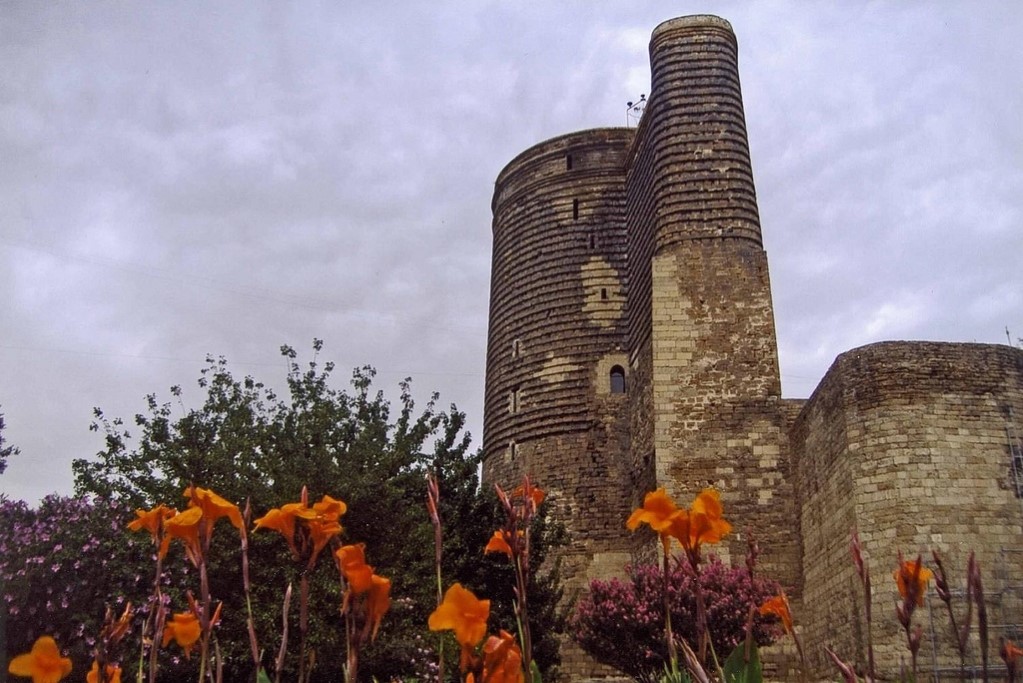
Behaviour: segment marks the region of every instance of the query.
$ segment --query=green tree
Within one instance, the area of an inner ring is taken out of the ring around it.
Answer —
[[[4,472],[7,466],[7,462],[8,458],[19,453],[20,450],[11,445],[5,445],[5,440],[3,436],[3,431],[5,427],[4,415],[0,412],[0,475]]]
[[[397,411],[372,384],[375,373],[369,366],[354,370],[349,391],[332,385],[333,363],[318,363],[322,343],[316,340],[313,360],[302,368],[292,347],[281,348],[289,366],[285,399],[252,378],[235,379],[224,358],[209,359],[197,382],[207,395],[201,408],[185,408],[180,387],[170,389],[176,405],[147,396],[147,413],[135,416],[136,437],[120,419],[109,419],[97,408],[93,429],[104,433],[105,447],[94,460],[78,460],[73,464],[77,492],[147,508],[161,502],[181,506],[183,489],[190,483],[213,490],[242,507],[249,498],[255,516],[298,499],[302,486],[308,486],[310,501],[327,494],[345,501],[349,509],[342,518],[344,543],[365,542],[368,561],[392,581],[393,605],[378,639],[362,656],[360,678],[424,675],[431,658],[423,651],[435,641],[425,635],[426,618],[435,605],[433,534],[425,508],[425,474],[432,471],[440,480],[445,531],[445,577],[484,591],[492,560],[482,556],[482,548],[498,521],[493,492],[479,492],[479,455],[469,453],[470,435],[464,432],[465,416],[452,405],[449,411],[438,410],[436,393],[420,410],[413,401],[409,379],[401,383]],[[226,524],[218,528],[211,568],[213,596],[224,601],[220,644],[225,650],[230,680],[243,680],[252,668],[248,653],[237,538]],[[275,652],[279,642],[280,602],[287,582],[297,583],[298,572],[282,539],[271,531],[250,534],[250,559],[257,632],[267,653]],[[326,553],[311,576],[310,644],[317,662],[313,680],[336,680],[344,652],[338,575]],[[546,602],[557,598],[556,582],[538,578],[537,613],[544,614]],[[547,665],[556,661],[556,651],[540,662]],[[542,557],[544,544],[541,532],[538,554]]]

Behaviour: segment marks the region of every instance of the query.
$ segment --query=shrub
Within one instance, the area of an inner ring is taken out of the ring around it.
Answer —
[[[661,569],[656,565],[626,566],[627,579],[591,580],[588,595],[580,600],[571,619],[571,632],[578,643],[598,661],[616,668],[639,681],[654,681],[669,660],[664,636],[663,581]],[[745,636],[745,627],[750,604],[759,605],[780,591],[778,582],[757,576],[751,582],[747,569],[727,567],[717,557],[711,556],[701,567],[700,582],[707,610],[707,621],[713,645],[720,658],[726,657]],[[674,634],[696,648],[696,600],[693,588],[695,579],[685,562],[678,558],[672,564],[668,590]],[[754,621],[753,635],[758,645],[770,644],[778,634],[772,618],[757,614]]]

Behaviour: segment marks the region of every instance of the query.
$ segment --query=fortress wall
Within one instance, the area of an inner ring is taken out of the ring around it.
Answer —
[[[818,386],[793,424],[789,434],[793,458],[794,479],[799,503],[803,577],[802,602],[792,605],[797,625],[802,631],[806,656],[813,670],[827,674],[827,664],[820,646],[825,644],[857,662],[866,662],[866,645],[862,614],[862,599],[858,581],[849,553],[850,532],[856,525],[854,478],[847,456],[848,446],[842,376],[831,370]]]
[[[968,551],[975,550],[982,568],[991,624],[1018,622],[1023,581],[1023,514],[1013,485],[1007,426],[1019,434],[1023,428],[1023,351],[1006,346],[920,342],[887,342],[858,348],[839,356],[793,429],[803,513],[804,563],[806,570],[807,639],[810,651],[825,643],[848,644],[865,661],[862,615],[858,606],[836,604],[858,596],[847,551],[850,529],[858,529],[874,580],[874,644],[877,658],[889,676],[905,652],[904,637],[893,613],[897,594],[891,577],[900,549],[908,558],[922,552],[927,565],[931,549],[940,551],[954,587],[962,587]],[[941,639],[949,627],[940,610],[932,624],[923,609],[915,619],[927,629],[921,654],[921,668],[930,668],[930,631],[933,626]],[[939,666],[956,666],[957,660],[947,639],[939,643]],[[860,642],[844,643],[850,630],[860,636]],[[999,633],[992,630],[992,658]],[[855,620],[834,622],[843,614]]]

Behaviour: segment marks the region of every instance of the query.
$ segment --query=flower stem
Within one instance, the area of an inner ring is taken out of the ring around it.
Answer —
[[[670,556],[669,552],[670,542],[670,538],[662,537],[663,563],[662,579],[663,587],[663,606],[665,614],[665,630],[669,655],[669,659],[673,668],[677,668],[678,657],[673,634],[671,616],[669,593],[669,569]]]

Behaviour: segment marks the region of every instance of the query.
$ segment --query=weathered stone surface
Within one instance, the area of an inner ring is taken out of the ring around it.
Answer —
[[[738,75],[736,39],[728,22],[713,16],[672,19],[655,28],[650,44],[652,90],[639,128],[587,130],[544,141],[514,158],[498,176],[492,205],[494,246],[484,425],[484,479],[510,484],[527,472],[548,491],[556,516],[568,525],[571,540],[561,552],[569,596],[585,589],[589,579],[620,575],[626,562],[656,557],[650,535],[625,531],[624,521],[646,492],[663,485],[685,505],[705,486],[717,487],[737,532],[718,549],[723,558],[741,562],[751,532],[762,548],[761,566],[788,589],[812,664],[819,674],[831,673],[820,649],[826,643],[863,662],[866,625],[848,548],[851,531],[859,530],[875,580],[873,638],[882,670],[891,674],[905,650],[892,617],[896,554],[939,549],[959,578],[971,547],[985,566],[1001,573],[985,577],[993,587],[1023,583],[1023,516],[1010,470],[1009,434],[1023,432],[1023,350],[987,345],[893,342],[864,347],[841,355],[809,400],[782,399],[767,257],[763,249]],[[563,651],[563,673],[577,681],[613,676],[569,644]],[[783,643],[767,657],[779,677],[792,670],[792,646]],[[1020,596],[1000,595],[991,612],[1019,608]],[[626,393],[612,392],[610,373],[624,370]],[[939,668],[953,663],[948,647],[937,659]]]

